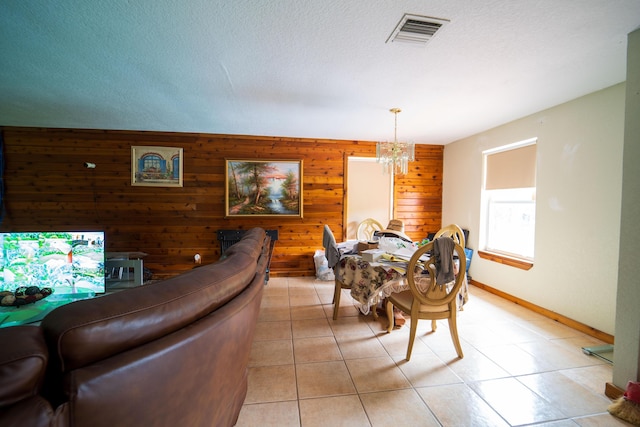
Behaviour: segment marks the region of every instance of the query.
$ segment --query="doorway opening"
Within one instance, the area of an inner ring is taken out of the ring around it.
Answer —
[[[347,196],[346,205],[346,240],[355,240],[358,225],[365,219],[373,218],[386,227],[393,214],[393,176],[384,173],[382,165],[378,164],[375,158],[367,157],[347,157],[347,183],[346,192]]]

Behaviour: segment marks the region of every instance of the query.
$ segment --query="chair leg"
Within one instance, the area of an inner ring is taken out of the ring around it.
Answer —
[[[437,327],[437,325],[436,320],[432,320],[431,327],[432,325],[432,332],[435,332]]]
[[[453,343],[458,356],[461,360],[464,356],[459,340],[457,329],[457,325],[456,316],[454,315],[449,318],[449,327]]]
[[[415,338],[417,331],[418,317],[417,313],[411,317],[410,336],[407,350],[406,359],[408,361],[409,361],[411,356],[413,346]]]
[[[341,285],[338,283],[336,283],[334,294],[333,303],[334,303],[333,320],[337,320],[338,315],[338,311],[340,303],[341,289]]]
[[[386,311],[388,320],[388,324],[387,333],[391,333],[394,327],[393,305],[389,299],[386,299]]]

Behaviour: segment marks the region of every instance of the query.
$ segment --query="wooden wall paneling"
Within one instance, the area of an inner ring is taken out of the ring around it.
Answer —
[[[441,226],[442,200],[442,169],[444,146],[416,145],[415,150],[416,161],[411,163],[407,175],[396,177],[394,185],[394,218],[402,219],[405,224],[405,233],[415,241],[423,239],[428,233],[437,231]]]
[[[204,263],[216,261],[221,256],[216,231],[220,229],[247,229],[255,226],[279,230],[279,240],[276,245],[271,267],[272,275],[314,275],[313,253],[322,247],[323,224],[329,224],[339,241],[345,236],[345,160],[347,156],[374,156],[374,142],[191,133],[4,127],[3,128],[5,158],[5,215],[0,226],[0,231],[59,230],[106,230],[107,251],[141,251],[149,254],[145,259],[145,266],[152,270],[155,278],[169,277],[193,268],[195,252],[201,254]],[[302,159],[304,166],[303,184],[304,218],[224,217],[225,163],[226,159]],[[395,209],[405,220],[408,235],[421,238],[425,229],[431,230],[441,219],[442,169],[442,146],[417,145],[416,162],[412,163],[407,176],[397,180]],[[184,152],[183,188],[171,188],[131,186],[131,148],[135,145],[182,147]],[[84,162],[96,163],[96,169],[85,169]]]

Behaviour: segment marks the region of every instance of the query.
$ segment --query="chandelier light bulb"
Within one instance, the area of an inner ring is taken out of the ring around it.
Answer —
[[[377,162],[383,164],[383,172],[395,175],[402,175],[408,173],[408,163],[415,160],[413,143],[398,142],[397,135],[397,115],[401,112],[401,108],[393,108],[389,111],[395,114],[394,136],[394,142],[378,142],[376,145],[376,156]]]

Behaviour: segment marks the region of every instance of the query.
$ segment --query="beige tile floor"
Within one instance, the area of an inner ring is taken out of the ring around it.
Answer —
[[[237,426],[351,426],[555,426],[623,426],[627,424],[608,414],[606,410],[611,401],[604,395],[604,385],[612,376],[612,366],[582,352],[581,347],[605,344],[600,341],[472,286],[469,301],[458,317],[458,328],[465,357],[458,360],[445,321],[439,322],[436,333],[430,332],[430,321],[421,321],[410,362],[405,361],[409,319],[404,327],[387,334],[385,316],[377,319],[359,314],[347,290],[343,290],[338,320],[332,321],[333,282],[318,281],[313,277],[287,278],[273,276],[265,288],[260,315],[250,357],[248,391]]]

